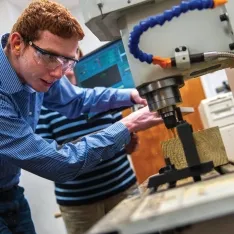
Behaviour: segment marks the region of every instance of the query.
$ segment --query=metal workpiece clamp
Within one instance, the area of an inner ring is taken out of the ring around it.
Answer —
[[[188,48],[185,46],[181,46],[175,49],[175,57],[176,67],[179,69],[183,69],[181,70],[188,69],[192,66],[191,65],[190,56]]]
[[[174,165],[170,163],[170,160],[168,156],[165,160],[166,166],[159,171],[160,173],[159,175],[151,176],[148,183],[148,188],[154,188],[156,191],[161,184],[169,183],[169,187],[171,188],[175,187],[178,180],[184,179],[189,177],[193,177],[194,182],[201,181],[201,175],[210,171],[215,167],[212,161],[201,163],[197,150],[193,136],[193,132],[192,125],[183,120],[182,113],[178,114],[178,124],[176,128],[177,130],[178,136],[181,142],[184,152],[185,156],[188,166],[187,168],[179,169],[177,170]],[[180,111],[178,108],[177,110],[179,113]]]

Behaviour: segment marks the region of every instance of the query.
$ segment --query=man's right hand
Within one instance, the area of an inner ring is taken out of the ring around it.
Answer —
[[[132,113],[126,117],[119,121],[121,122],[127,127],[130,133],[132,132],[136,132],[140,131],[145,130],[152,127],[157,125],[163,122],[162,118],[160,117],[159,117],[158,113],[152,112],[150,112],[148,106],[145,107],[137,111]]]

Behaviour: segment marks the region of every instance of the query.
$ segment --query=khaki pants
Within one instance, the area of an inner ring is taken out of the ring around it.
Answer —
[[[88,230],[90,228],[99,220],[104,216],[120,202],[128,196],[132,194],[133,191],[136,192],[137,185],[133,186],[129,189],[124,192],[117,194],[119,195],[112,196],[108,198],[92,204],[77,206],[60,206],[61,213],[66,226],[67,232],[69,234],[82,234]]]

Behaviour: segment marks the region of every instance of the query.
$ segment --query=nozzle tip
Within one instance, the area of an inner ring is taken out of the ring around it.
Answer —
[[[213,0],[214,2],[214,8],[225,4],[229,1],[227,0]]]

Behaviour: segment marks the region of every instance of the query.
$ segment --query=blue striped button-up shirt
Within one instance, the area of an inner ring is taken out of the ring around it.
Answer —
[[[3,50],[6,44],[9,34],[7,34],[1,37],[0,54],[0,188],[7,189],[19,183],[20,171],[20,167],[45,178],[60,182],[64,182],[70,180],[94,166],[104,159],[108,159],[119,151],[130,139],[130,135],[127,129],[122,123],[118,122],[94,135],[85,137],[78,143],[74,144],[69,143],[59,147],[56,142],[51,140],[45,140],[34,133],[39,117],[41,106],[43,100],[45,106],[49,109],[57,111],[69,118],[76,118],[82,113],[93,113],[123,106],[131,106],[130,94],[130,90],[122,90],[98,88],[92,89],[81,89],[72,85],[65,77],[54,83],[47,93],[38,93],[30,87],[21,83],[19,78],[9,62]]]

